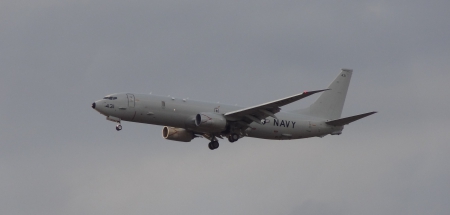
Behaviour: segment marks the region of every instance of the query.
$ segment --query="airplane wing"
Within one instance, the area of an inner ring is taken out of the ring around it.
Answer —
[[[246,126],[247,125],[253,122],[261,124],[261,120],[266,118],[270,116],[276,118],[275,113],[278,113],[281,109],[280,107],[291,103],[314,94],[325,91],[330,89],[323,89],[325,90],[310,91],[284,98],[259,105],[235,111],[229,112],[224,115],[226,119],[230,121],[237,122]]]

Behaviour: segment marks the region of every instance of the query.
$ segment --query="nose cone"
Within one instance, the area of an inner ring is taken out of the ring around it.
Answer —
[[[93,109],[101,114],[105,115],[106,116],[110,115],[110,113],[108,113],[108,109],[110,108],[105,108],[105,106],[101,105],[105,102],[101,100],[99,100],[94,102],[93,102],[91,106]]]

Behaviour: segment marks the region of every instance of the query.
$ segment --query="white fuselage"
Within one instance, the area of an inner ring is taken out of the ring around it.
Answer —
[[[125,121],[136,122],[150,124],[180,128],[195,131],[193,124],[196,114],[203,112],[207,112],[219,114],[223,114],[244,108],[237,106],[205,102],[146,94],[117,93],[106,96],[114,99],[102,99],[95,102],[95,109],[102,114],[110,118]],[[275,115],[277,119],[272,117],[268,117],[260,124],[253,122],[249,126],[245,131],[245,135],[250,137],[268,139],[295,139],[313,137],[317,136],[321,137],[330,134],[338,134],[344,127],[327,125],[325,119],[289,112],[280,112]]]

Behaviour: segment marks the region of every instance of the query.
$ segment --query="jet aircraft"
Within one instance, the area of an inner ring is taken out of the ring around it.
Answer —
[[[242,107],[177,98],[147,94],[123,93],[110,94],[92,104],[93,109],[106,116],[106,119],[117,123],[116,130],[120,132],[122,128],[121,121],[127,121],[164,126],[162,130],[162,137],[168,140],[188,142],[197,137],[203,137],[209,140],[209,149],[213,150],[219,147],[218,139],[226,138],[231,142],[235,142],[244,137],[248,137],[277,140],[286,140],[316,137],[323,137],[327,135],[340,135],[345,125],[373,114],[377,112],[370,112],[343,118],[341,116],[348,88],[353,71],[349,69],[343,69],[327,89],[312,91],[308,91],[266,103],[250,107]],[[317,100],[307,108],[291,111],[281,111],[281,107],[317,93],[321,93]]]

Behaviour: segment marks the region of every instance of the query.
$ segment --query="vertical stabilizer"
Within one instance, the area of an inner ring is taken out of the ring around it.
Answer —
[[[337,119],[341,117],[342,112],[352,73],[352,69],[342,69],[341,73],[337,76],[335,80],[330,84],[328,88],[330,90],[323,92],[317,100],[312,104],[308,108],[296,111],[294,112],[310,115],[316,117],[327,119]]]

